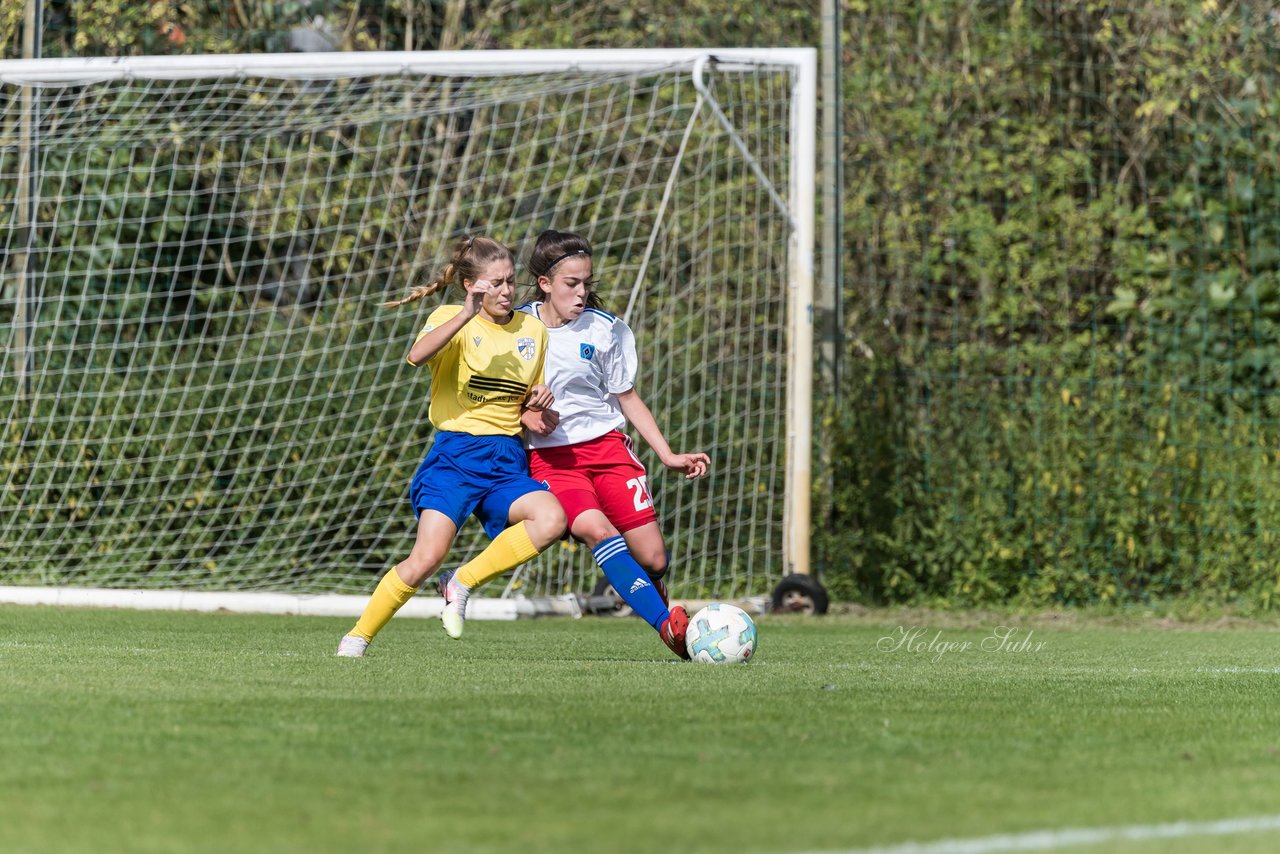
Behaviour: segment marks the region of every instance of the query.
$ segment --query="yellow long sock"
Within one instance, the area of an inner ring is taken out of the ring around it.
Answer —
[[[384,575],[354,628],[348,633],[371,641],[395,614],[397,610],[413,596],[417,589],[404,583],[394,566]]]
[[[538,554],[538,549],[534,547],[530,539],[524,521],[506,529],[496,537],[491,542],[481,553],[459,569],[455,577],[461,584],[473,589],[495,577],[525,562]]]

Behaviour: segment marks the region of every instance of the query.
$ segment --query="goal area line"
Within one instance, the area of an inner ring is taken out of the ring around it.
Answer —
[[[1167,840],[1266,832],[1280,830],[1280,815],[1274,815],[1199,822],[1184,821],[1162,824],[1045,830],[963,839],[947,839],[930,842],[909,842],[881,847],[811,852],[805,854],[989,854],[993,852],[1013,852],[1044,851],[1125,841],[1139,842],[1163,839]]]

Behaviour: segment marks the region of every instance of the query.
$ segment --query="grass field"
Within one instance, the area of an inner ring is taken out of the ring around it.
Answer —
[[[762,618],[760,656],[746,667],[706,667],[676,662],[642,623],[615,619],[472,622],[463,641],[451,643],[433,620],[394,621],[363,660],[335,659],[332,651],[349,620],[0,607],[0,850],[7,852],[368,851],[836,852],[1041,830],[1280,815],[1280,632],[1273,626],[1163,628],[1039,617],[953,618],[941,624],[927,614],[821,618]],[[1110,843],[1072,851],[1280,851],[1280,831]],[[997,625],[1014,629],[998,651]]]

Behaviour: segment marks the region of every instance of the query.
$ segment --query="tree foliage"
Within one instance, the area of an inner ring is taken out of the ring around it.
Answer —
[[[955,603],[1124,601],[1187,595],[1270,605],[1280,580],[1269,553],[1280,496],[1274,485],[1280,295],[1275,216],[1280,193],[1275,55],[1279,21],[1263,6],[1209,1],[1172,8],[1161,4],[923,2],[907,12],[875,2],[855,3],[845,57],[849,153],[846,213],[856,354],[844,410],[830,413],[838,448],[821,551],[833,586],[878,600],[936,599]]]

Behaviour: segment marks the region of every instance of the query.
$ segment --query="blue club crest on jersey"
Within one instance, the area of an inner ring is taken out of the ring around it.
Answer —
[[[585,360],[589,360],[593,358],[595,352],[595,348],[593,344],[582,343],[580,346],[580,357]]]
[[[526,361],[532,361],[536,352],[536,347],[534,339],[530,337],[522,337],[517,340],[517,350],[521,357]]]

